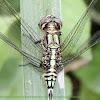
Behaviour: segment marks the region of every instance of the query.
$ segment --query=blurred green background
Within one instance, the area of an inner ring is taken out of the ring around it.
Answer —
[[[78,98],[71,97],[73,98],[66,98],[66,100],[100,100],[100,58],[100,43],[99,43],[90,50],[80,57],[80,59],[87,60],[88,63],[84,65],[82,63],[80,68],[80,66],[77,66],[79,67],[72,70],[74,71],[68,70],[68,67],[65,67],[65,82],[66,92],[66,96],[82,96]],[[13,48],[9,47],[7,44],[0,40],[0,96],[22,96],[23,94],[23,77],[22,68],[20,68],[19,69],[18,64],[21,64],[21,59],[20,54],[16,52]],[[63,26],[62,31],[64,34],[64,36],[68,34],[74,26],[87,7],[90,4],[88,3],[92,0],[84,0],[86,1],[80,0],[74,0],[76,1],[68,0],[61,0],[61,6],[62,18]],[[98,2],[95,7],[92,14],[91,15],[91,20],[89,20],[84,30],[83,35],[86,38],[79,42],[82,43],[85,39],[89,37],[95,32],[100,29],[100,0],[98,0]],[[18,0],[8,0],[8,1],[16,10],[18,13],[20,10],[20,1]],[[11,98],[3,98],[3,100],[11,100]],[[22,100],[22,98],[13,98],[13,100],[19,99],[17,100]],[[79,63],[78,60],[73,62],[75,63],[75,64]],[[73,63],[71,65],[67,65],[73,68]],[[9,32],[9,30],[7,30],[6,34],[10,33]],[[89,63],[88,59],[89,60],[92,59]],[[62,39],[63,41],[63,37],[62,35]],[[2,100],[2,98],[0,98],[0,100]]]

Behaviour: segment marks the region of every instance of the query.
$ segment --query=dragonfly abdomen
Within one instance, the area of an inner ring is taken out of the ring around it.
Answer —
[[[61,64],[60,63],[62,58],[61,57],[60,53],[57,53],[58,48],[51,48],[49,47],[45,53],[45,55],[43,57],[43,66],[45,70],[45,71],[43,76],[46,82],[48,88],[53,88],[58,74],[58,70],[61,66],[60,67]]]
[[[44,63],[43,64],[45,65],[43,66],[45,70],[45,71],[43,75],[45,81],[48,89],[48,96],[49,96],[49,100],[52,100],[52,96],[53,96],[53,90],[58,75],[57,66],[56,65],[57,65],[56,63],[58,62],[56,61],[57,59],[56,59],[56,49],[55,48],[49,48],[50,51],[49,52],[48,55],[45,55],[45,58],[48,58],[44,60]],[[47,51],[48,51],[48,50]],[[48,59],[48,60],[47,59]],[[45,64],[44,63],[45,63]]]
[[[60,67],[61,67],[61,58],[62,60],[61,53],[61,48],[59,42],[60,44],[60,40],[59,37],[56,33],[50,34],[52,33],[48,33],[46,37],[48,38],[46,38],[47,40],[47,48],[43,56],[43,60],[44,58],[43,62],[43,66],[45,70],[44,74],[43,75],[44,78],[48,89],[48,94],[50,98],[52,98],[53,93],[53,89],[58,75]],[[52,100],[52,99],[48,99],[51,100]]]
[[[57,72],[54,68],[51,67],[46,71],[45,72],[43,75],[44,78],[48,89],[48,92],[49,100],[52,100],[53,93],[53,89],[57,78],[58,73]]]

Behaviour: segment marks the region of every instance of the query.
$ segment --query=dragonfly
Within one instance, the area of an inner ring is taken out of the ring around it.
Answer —
[[[5,36],[1,31],[2,29],[3,31],[3,27],[0,27],[0,40],[1,39],[9,45],[20,53],[26,59],[28,63],[24,65],[26,65],[29,64],[36,68],[43,70],[43,77],[46,83],[47,88],[48,90],[48,94],[49,100],[52,100],[53,93],[53,89],[55,85],[56,80],[58,75],[62,70],[64,67],[64,66],[68,64],[74,60],[90,48],[99,42],[100,42],[100,31],[97,32],[84,42],[76,51],[76,53],[75,53],[66,59],[64,59],[64,53],[65,51],[67,56],[68,56],[74,48],[76,45],[82,33],[86,23],[93,8],[97,0],[92,0],[88,7],[72,30],[71,31],[66,37],[64,41],[62,42],[60,38],[62,34],[61,30],[62,26],[62,21],[54,15],[47,15],[45,16],[40,20],[38,25],[43,34],[43,38],[41,40],[41,37],[26,23],[24,19],[20,17],[20,16],[9,3],[5,0],[0,0],[0,18],[2,18],[7,26],[13,22],[14,20],[17,27],[11,26],[14,29],[9,31],[12,33],[14,33],[16,34],[21,31],[24,34],[22,36],[30,42],[31,46],[34,46],[39,53],[39,54],[43,56],[39,58],[35,56],[34,56],[34,52],[31,51],[29,47],[22,41],[21,42],[21,43],[23,46],[27,51],[26,51],[22,50],[20,46],[15,42],[12,41],[14,40],[9,37],[11,36]],[[10,17],[10,19],[6,19],[6,17]],[[33,56],[32,54],[28,52],[31,52],[33,53]],[[21,26],[21,29],[18,27]],[[25,35],[24,33],[28,32]],[[9,34],[11,35],[13,34]],[[16,37],[15,38],[16,40]]]

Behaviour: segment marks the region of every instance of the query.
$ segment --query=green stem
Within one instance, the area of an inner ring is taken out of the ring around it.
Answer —
[[[51,15],[53,13],[59,18],[61,18],[61,1],[59,0],[21,0],[21,13],[22,17],[36,32],[38,34],[42,37],[43,37],[43,34],[38,27],[38,24],[41,18],[48,14]],[[39,96],[45,96],[47,97],[48,95],[48,93],[46,85],[42,77],[42,74],[44,73],[39,73],[41,72],[35,70],[34,67],[27,66],[23,68],[24,78],[24,95],[27,96],[35,96],[33,97],[38,96],[35,99],[36,100],[40,100]],[[55,85],[54,90],[54,96],[64,96],[64,79],[63,72],[61,72]],[[36,52],[33,54],[37,54],[34,56],[36,56],[40,58],[40,56],[38,52],[36,51],[34,47],[33,46],[31,52]],[[31,45],[29,41],[25,40],[25,42],[22,36],[22,41],[27,43],[27,45]],[[33,99],[31,98],[25,98],[25,100],[34,100],[34,98]],[[41,98],[41,100],[46,100],[48,99],[44,97],[45,98]],[[54,99],[54,100],[58,100],[59,97],[55,98]],[[60,98],[60,100],[64,100],[64,98]],[[25,50],[24,46],[23,49],[24,50]],[[28,33],[23,33],[26,34]],[[25,64],[25,59],[24,62]]]

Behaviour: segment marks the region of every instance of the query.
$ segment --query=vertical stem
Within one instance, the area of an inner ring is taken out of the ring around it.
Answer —
[[[39,28],[38,29],[38,24],[41,18],[45,16],[46,14],[51,15],[53,13],[57,16],[55,17],[61,18],[61,1],[59,0],[21,0],[21,15],[22,17],[36,32],[38,34],[42,37],[43,37],[43,35]],[[39,73],[41,72],[35,70],[34,67],[27,66],[23,68],[24,76],[24,95],[27,96],[33,96],[33,98],[25,98],[25,100],[40,100],[39,96],[44,96],[48,96],[47,88],[43,79],[42,76],[43,73]],[[62,98],[56,97],[59,96],[64,96],[64,73],[63,71],[59,74],[58,79],[55,85],[54,90],[54,94],[52,95],[56,96],[54,99],[55,100],[59,100],[57,99],[64,100],[64,98]],[[39,54],[35,49],[33,46],[31,51],[34,51],[36,55],[34,55],[40,58]],[[22,36],[22,41],[27,43],[27,45],[30,45],[30,42],[26,40],[24,41],[23,37]],[[47,98],[44,98],[42,97],[41,100],[47,100]],[[24,46],[23,49],[24,50],[25,50]],[[25,33],[23,34],[28,34],[26,33]],[[25,59],[24,62],[25,64]],[[34,98],[35,97],[37,98]]]

